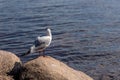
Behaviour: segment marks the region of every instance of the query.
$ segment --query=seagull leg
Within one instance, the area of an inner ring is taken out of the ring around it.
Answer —
[[[39,55],[40,57],[41,53],[39,50]]]
[[[45,50],[43,50],[43,57],[45,57]]]

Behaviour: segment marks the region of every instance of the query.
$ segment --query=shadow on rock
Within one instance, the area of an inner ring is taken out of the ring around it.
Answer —
[[[13,68],[10,72],[7,73],[8,75],[13,76],[13,77],[15,80],[19,80],[19,77],[21,72],[22,66],[20,62],[16,62]]]

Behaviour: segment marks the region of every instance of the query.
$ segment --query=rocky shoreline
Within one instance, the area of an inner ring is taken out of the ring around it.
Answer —
[[[58,60],[55,59],[49,56],[43,57],[41,56],[33,60],[27,62],[23,64],[20,59],[20,58],[15,55],[14,54],[14,53],[9,52],[0,50],[0,80],[93,80],[93,79],[84,73],[80,71],[75,70],[63,63]]]

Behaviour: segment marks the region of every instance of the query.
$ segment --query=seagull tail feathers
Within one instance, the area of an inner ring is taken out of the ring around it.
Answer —
[[[25,56],[29,54],[30,54],[30,50],[28,50],[27,53],[22,54],[21,57]]]

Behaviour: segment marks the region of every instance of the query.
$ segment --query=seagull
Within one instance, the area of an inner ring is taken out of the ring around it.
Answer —
[[[43,37],[38,36],[36,40],[34,42],[33,46],[31,46],[27,53],[21,55],[21,56],[25,56],[31,53],[39,52],[40,54],[42,51],[44,57],[45,55],[45,50],[50,44],[52,39],[52,35],[51,30],[50,28],[47,28],[47,35],[45,36],[41,36]]]

